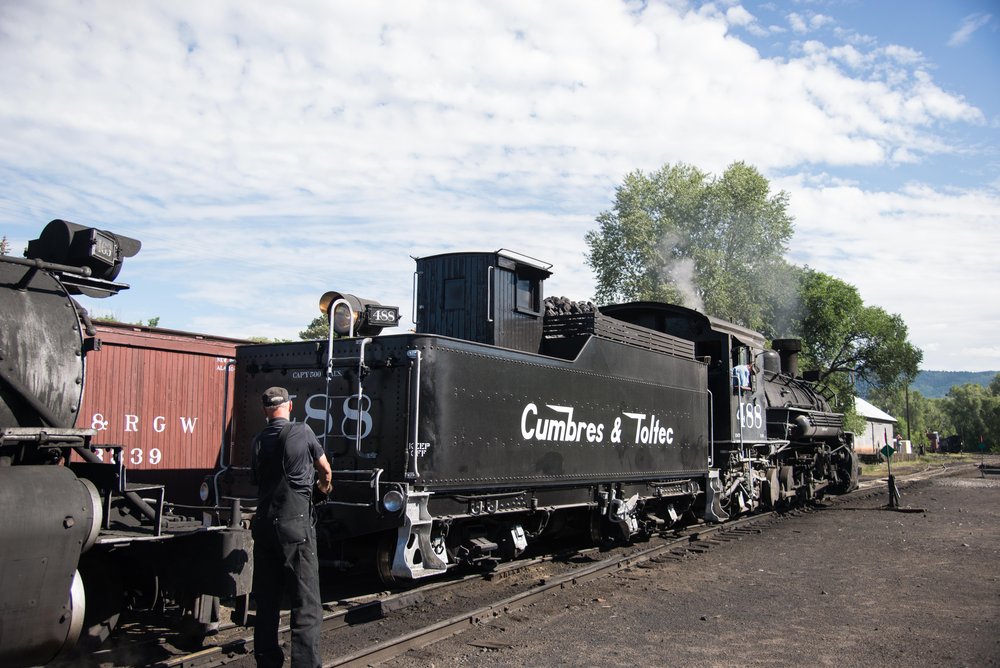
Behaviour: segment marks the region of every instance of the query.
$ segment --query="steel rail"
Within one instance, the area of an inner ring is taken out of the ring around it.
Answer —
[[[530,590],[434,624],[323,664],[323,668],[359,668],[386,661],[413,649],[417,649],[460,633],[482,622],[531,604],[550,592],[599,578],[657,557],[686,544],[690,545],[699,542],[705,537],[741,528],[780,516],[775,510],[721,524],[704,527],[685,536],[628,555],[614,557],[551,579]]]
[[[325,614],[322,621],[322,633],[385,617],[387,613],[407,607],[423,601],[427,593],[456,586],[474,580],[489,580],[506,578],[526,568],[565,557],[566,552],[506,563],[487,573],[473,573],[448,580],[429,583],[417,589],[381,596],[366,595],[350,599],[342,599],[338,604],[354,606]],[[245,656],[253,652],[253,636],[246,636],[228,640],[219,644],[189,654],[162,660],[152,664],[153,668],[188,668],[224,665],[235,659],[227,655]],[[281,618],[286,621],[279,626],[279,635],[290,633],[290,627],[287,622],[289,611],[282,611]],[[587,548],[571,551],[572,555],[586,554],[595,548]],[[219,630],[231,630],[238,625],[232,624],[222,624]]]
[[[714,535],[747,535],[748,526],[778,517],[782,518],[809,506],[798,506],[785,510],[760,513],[719,524],[690,527],[680,536],[659,545],[626,555],[620,555],[548,580],[535,588],[370,647],[323,664],[323,668],[363,666],[386,661],[410,650],[424,647],[462,632],[480,623],[532,603],[545,594],[613,573],[687,545],[695,552],[704,551],[702,539]],[[366,621],[383,618],[387,613],[422,601],[427,593],[459,585],[475,579],[502,579],[531,566],[565,557],[564,553],[505,563],[489,573],[475,573],[452,579],[427,584],[420,588],[376,598],[365,596],[343,601],[354,606],[324,615],[323,633]],[[170,658],[153,664],[154,668],[189,668],[224,665],[252,653],[253,637],[241,637],[187,655]],[[900,477],[899,482],[907,484],[949,473],[955,473],[971,466],[960,465],[949,467],[932,467]],[[886,485],[886,480],[876,479],[863,482],[850,493],[828,498],[824,501],[846,501],[856,494],[870,496]],[[578,555],[593,552],[595,548],[585,548],[571,552]],[[278,633],[287,634],[291,628],[284,623]]]
[[[799,506],[786,511],[770,511],[693,530],[687,535],[635,553],[602,561],[590,566],[548,580],[537,587],[492,604],[485,605],[471,612],[464,613],[323,664],[323,668],[360,668],[387,661],[413,649],[419,649],[458,634],[483,622],[531,604],[551,592],[602,577],[665,554],[685,545],[695,547],[692,552],[704,552],[707,548],[703,538],[730,533],[745,533],[748,527],[771,519],[782,518],[798,510],[808,509],[810,506]],[[906,476],[907,484],[964,468],[960,466],[929,469]],[[836,499],[845,499],[858,492],[874,493],[887,484],[885,480],[876,480],[845,495],[838,495]]]

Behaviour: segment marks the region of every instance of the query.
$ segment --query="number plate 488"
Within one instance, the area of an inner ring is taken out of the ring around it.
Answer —
[[[761,405],[740,402],[738,415],[738,419],[742,427],[746,429],[761,429],[763,426],[763,411]]]

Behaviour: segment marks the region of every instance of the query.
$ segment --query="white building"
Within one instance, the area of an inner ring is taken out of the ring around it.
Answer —
[[[866,426],[863,432],[856,434],[855,449],[858,454],[875,454],[887,443],[892,444],[896,448],[894,431],[897,420],[860,397],[854,397],[856,412],[866,420]]]

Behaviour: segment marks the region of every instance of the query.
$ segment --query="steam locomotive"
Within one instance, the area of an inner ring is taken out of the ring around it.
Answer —
[[[110,634],[124,609],[174,611],[197,635],[217,622],[220,598],[235,600],[237,621],[246,621],[252,571],[251,542],[240,500],[255,496],[248,476],[249,445],[263,424],[259,395],[270,385],[287,386],[296,404],[293,416],[314,428],[334,466],[334,492],[317,506],[318,532],[326,559],[372,565],[385,582],[414,580],[442,573],[458,563],[488,566],[520,554],[538,539],[580,530],[596,540],[627,540],[690,522],[717,522],[742,513],[845,491],[857,484],[857,464],[852,438],[817,387],[796,376],[797,341],[776,341],[771,351],[757,333],[676,305],[637,303],[594,308],[543,298],[551,265],[511,251],[446,254],[417,259],[412,333],[380,335],[399,322],[399,309],[337,291],[325,294],[319,305],[332,324],[330,340],[237,347],[233,444],[224,457],[226,465],[203,486],[204,509],[183,508],[165,501],[164,484],[132,482],[117,446],[95,445],[93,430],[75,428],[85,385],[85,357],[100,353],[100,340],[74,296],[109,297],[129,286],[116,282],[124,260],[140,251],[140,241],[55,219],[30,243],[24,258],[0,256],[0,519],[0,666],[40,665],[75,648],[93,648]]]
[[[195,633],[205,633],[218,621],[219,597],[248,597],[251,574],[249,533],[238,526],[239,508],[232,509],[233,526],[205,526],[200,511],[178,515],[164,500],[164,485],[130,483],[119,446],[93,446],[94,430],[74,428],[85,384],[85,355],[99,353],[100,342],[85,310],[73,296],[110,297],[129,286],[115,282],[125,259],[135,255],[142,245],[135,239],[55,219],[28,246],[24,258],[0,256],[0,444],[0,666],[37,666],[78,647],[92,648],[109,636],[124,609],[175,609]]]
[[[630,303],[596,309],[545,298],[542,291],[552,265],[503,249],[493,252],[441,254],[415,260],[413,332],[378,335],[399,322],[399,309],[344,293],[328,292],[319,304],[332,325],[329,340],[255,345],[237,348],[234,459],[220,478],[229,495],[253,494],[246,484],[250,442],[264,423],[259,398],[264,388],[286,386],[293,399],[293,417],[314,429],[333,465],[333,493],[316,508],[321,552],[342,562],[369,560],[387,583],[439,575],[455,564],[491,565],[516,556],[541,537],[579,530],[598,540],[627,540],[694,521],[719,522],[733,516],[849,490],[857,484],[858,468],[852,437],[819,389],[796,375],[797,340],[777,341],[769,351],[761,334],[686,308],[661,303]]]

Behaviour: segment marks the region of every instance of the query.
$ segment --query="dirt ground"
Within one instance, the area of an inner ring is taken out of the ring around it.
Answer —
[[[783,519],[760,534],[724,543],[682,561],[664,560],[559,592],[544,601],[393,661],[400,666],[692,666],[988,666],[1000,664],[1000,477],[982,478],[978,470],[968,466],[961,473],[913,484],[902,489],[902,505],[922,512],[895,512],[883,509],[886,493],[853,496],[813,512]]]

